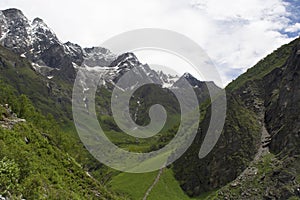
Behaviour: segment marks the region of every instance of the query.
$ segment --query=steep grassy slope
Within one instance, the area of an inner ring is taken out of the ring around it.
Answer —
[[[19,94],[24,94],[28,96],[36,107],[44,114],[50,113],[54,116],[62,121],[66,121],[70,118],[71,114],[70,99],[72,88],[71,86],[66,86],[64,87],[55,83],[55,81],[47,79],[46,77],[41,76],[34,71],[31,65],[28,60],[17,55],[13,53],[4,47],[0,46],[0,76],[2,81],[7,84],[13,86]]]
[[[23,94],[27,96],[33,104],[35,108],[45,116],[53,116],[53,119],[59,124],[58,129],[64,133],[54,137],[57,145],[72,156],[87,169],[94,168],[98,168],[102,165],[95,159],[94,159],[84,147],[79,138],[75,130],[72,120],[71,101],[72,87],[71,83],[60,78],[61,77],[51,79],[51,80],[37,73],[28,60],[17,55],[5,48],[0,46],[0,78],[3,89],[10,85],[11,93],[18,96]],[[5,93],[0,93],[3,103],[14,102],[14,98],[8,98]],[[16,110],[19,108],[14,108],[12,109]]]
[[[111,194],[97,181],[88,175],[81,166],[68,154],[61,150],[56,142],[60,134],[58,127],[54,120],[50,117],[45,117],[36,111],[27,97],[23,95],[19,96],[14,96],[14,89],[2,83],[0,89],[2,95],[5,94],[5,98],[1,98],[0,102],[8,103],[19,116],[25,118],[27,121],[19,119],[12,112],[8,106],[4,107],[0,104],[0,163],[0,195],[16,199],[22,198],[29,199],[118,199],[117,196]]]

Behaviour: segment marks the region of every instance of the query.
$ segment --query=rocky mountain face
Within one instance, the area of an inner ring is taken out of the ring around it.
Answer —
[[[27,56],[33,59],[37,57],[52,45],[60,43],[56,36],[41,19],[37,18],[30,22],[23,14],[20,10],[14,9],[9,9],[1,12],[0,16],[1,26],[0,37],[1,35],[1,44],[6,47],[11,49],[15,52],[20,54],[24,57]]]
[[[1,29],[0,33],[1,39],[1,45],[10,49],[14,52],[21,55],[22,57],[26,57],[33,61],[38,61],[43,55],[45,51],[54,45],[62,45],[58,39],[53,31],[39,18],[35,18],[32,22],[27,19],[20,10],[14,9],[9,9],[7,10],[1,11],[0,17],[1,25]]]
[[[26,18],[20,10],[14,9],[9,9],[0,12],[1,29],[0,30],[0,44],[9,50],[20,56],[20,58],[29,61],[32,69],[44,78],[34,75],[27,76],[32,73],[30,70],[23,75],[21,84],[18,77],[18,72],[12,70],[8,73],[4,73],[4,79],[19,88],[20,92],[26,94],[44,114],[50,113],[59,119],[69,120],[72,119],[71,103],[73,84],[77,74],[80,70],[81,88],[84,94],[89,88],[86,81],[98,81],[101,76],[101,83],[105,90],[98,91],[97,96],[99,96],[97,107],[99,111],[102,115],[111,115],[111,112],[109,100],[110,94],[120,79],[126,72],[131,71],[128,81],[117,86],[125,90],[129,89],[138,82],[145,82],[161,85],[161,87],[149,87],[143,88],[149,92],[138,92],[142,96],[136,101],[140,101],[139,109],[132,109],[132,116],[147,121],[147,109],[154,102],[161,103],[153,100],[154,96],[159,94],[161,96],[160,100],[164,101],[164,97],[171,96],[173,99],[168,102],[177,102],[172,94],[166,89],[180,89],[183,79],[186,79],[193,87],[200,103],[209,98],[209,93],[206,84],[212,84],[216,90],[220,89],[212,82],[203,82],[196,79],[190,74],[186,74],[180,77],[153,70],[146,64],[142,64],[133,53],[125,53],[121,55],[116,55],[107,49],[100,47],[83,48],[76,44],[70,42],[62,43],[55,34],[41,19],[37,18],[32,21]],[[178,110],[174,104],[166,102],[167,107],[177,112]],[[146,98],[145,94],[149,95],[153,97],[148,98],[148,103],[141,99]],[[28,66],[28,63],[24,64],[16,63],[17,68],[22,65]],[[3,49],[4,54],[8,53]],[[4,62],[3,66],[8,66]],[[140,119],[139,123],[143,124]]]
[[[266,115],[265,120],[272,137],[272,140],[270,146],[271,151],[285,155],[296,155],[300,153],[300,119],[299,115],[300,111],[300,77],[299,79],[300,71],[300,44],[298,44],[292,49],[292,54],[283,67],[275,70],[266,77],[266,82],[270,83],[266,87],[266,94],[267,98],[266,105]]]
[[[107,49],[101,47],[83,48],[76,44],[70,43],[72,42],[63,43],[59,40],[54,32],[39,18],[35,18],[32,22],[24,16],[24,15],[20,10],[14,9],[8,9],[0,12],[0,44],[18,54],[22,57],[26,58],[31,61],[34,69],[45,76],[51,78],[58,77],[66,81],[73,82],[76,76],[76,71],[80,68],[89,71],[98,72],[105,75],[105,81],[109,83],[118,81],[123,74],[133,68],[134,68],[134,74],[150,82],[162,85],[164,87],[171,87],[179,78],[179,77],[166,74],[152,70],[147,64],[141,64],[133,53],[126,53],[122,55],[115,55]],[[198,82],[200,87],[202,87],[202,83]]]
[[[300,55],[299,46],[300,40],[298,39],[282,47],[271,54],[226,87],[228,107],[227,116],[223,132],[215,148],[206,158],[199,160],[197,155],[207,128],[210,116],[210,107],[208,106],[205,119],[200,126],[199,133],[190,149],[175,163],[174,168],[177,178],[180,182],[183,189],[191,196],[196,196],[204,192],[218,190],[213,197],[217,199],[286,199],[300,197],[299,169],[299,147],[300,143],[299,136],[299,111],[300,107],[299,90],[299,69]],[[266,155],[260,155],[266,148],[270,149]],[[261,137],[267,132],[268,137]]]

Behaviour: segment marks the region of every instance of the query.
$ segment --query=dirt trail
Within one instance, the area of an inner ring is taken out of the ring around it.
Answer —
[[[261,137],[261,141],[260,146],[253,160],[245,170],[231,183],[232,186],[236,186],[237,185],[243,180],[247,177],[252,176],[257,174],[258,170],[256,167],[253,167],[255,163],[256,163],[263,158],[262,157],[269,153],[269,148],[268,146],[271,141],[271,137],[267,130],[265,126],[265,124],[263,124]]]
[[[163,172],[163,169],[165,168],[161,168],[158,173],[157,177],[156,178],[152,184],[148,189],[145,194],[143,198],[143,200],[146,200],[150,193],[154,187],[158,182],[159,181],[161,176]]]

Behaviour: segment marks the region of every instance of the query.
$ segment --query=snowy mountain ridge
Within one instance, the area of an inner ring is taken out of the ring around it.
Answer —
[[[62,43],[55,34],[42,19],[36,18],[31,22],[20,10],[12,8],[6,10],[0,11],[0,44],[32,62],[33,69],[40,73],[50,80],[59,75],[71,81],[75,79],[76,73],[79,69],[100,73],[105,81],[111,83],[116,83],[123,74],[132,69],[135,75],[140,79],[146,80],[151,83],[159,84],[166,88],[176,85],[180,81],[180,77],[153,70],[146,64],[142,64],[133,53],[125,53],[121,55],[116,55],[106,48],[101,47],[83,48],[76,44],[70,42]],[[195,78],[191,75],[184,78],[190,79],[193,86],[196,87],[196,83],[202,83],[195,81]]]

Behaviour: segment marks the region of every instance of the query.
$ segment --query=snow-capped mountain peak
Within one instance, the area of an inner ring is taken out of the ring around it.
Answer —
[[[30,45],[30,41],[28,40],[29,36],[30,26],[29,20],[25,17],[21,11],[16,9],[6,9],[8,10],[1,11],[0,18],[1,26],[0,24],[1,45],[2,45],[9,48],[18,53],[24,53],[23,47],[25,50]]]
[[[59,43],[59,41],[55,33],[45,24],[43,20],[39,18],[35,18],[32,23],[31,26],[31,34],[35,36],[35,38],[41,41],[42,40],[47,38],[50,43],[53,44],[56,42],[57,43]]]
[[[179,77],[180,76],[176,75],[167,74],[160,70],[160,71],[157,72],[161,81],[162,81],[162,87],[167,88],[171,87],[177,80],[178,82]]]
[[[103,67],[111,65],[112,62],[117,59],[117,55],[114,54],[109,50],[105,48],[99,47],[94,47],[90,48],[84,48],[83,50],[84,62],[86,63],[83,63],[87,65],[90,67],[102,66]]]
[[[62,44],[52,29],[41,19],[36,17],[32,22],[28,20],[20,10],[16,9],[7,9],[0,12],[0,44],[32,62],[34,69],[49,79],[58,76],[63,77],[71,81],[75,80],[77,70],[82,69],[91,72],[95,72],[99,73],[105,82],[114,84],[127,72],[132,69],[131,77],[138,81],[144,81],[161,85],[164,89],[176,85],[180,85],[180,80],[183,78],[189,79],[189,82],[194,86],[201,83],[191,75],[187,73],[181,77],[166,74],[162,71],[158,72],[152,69],[146,64],[142,64],[135,55],[134,53],[128,52],[120,55],[116,55],[106,48],[101,47],[83,48],[76,44],[69,42]]]
[[[53,31],[39,18],[35,18],[32,23],[28,20],[20,10],[16,9],[8,9],[0,12],[0,23],[1,21],[0,30],[0,41],[1,45],[10,49],[16,53],[27,57],[33,59],[37,57],[44,51],[50,47],[55,44],[59,44],[60,42]]]

